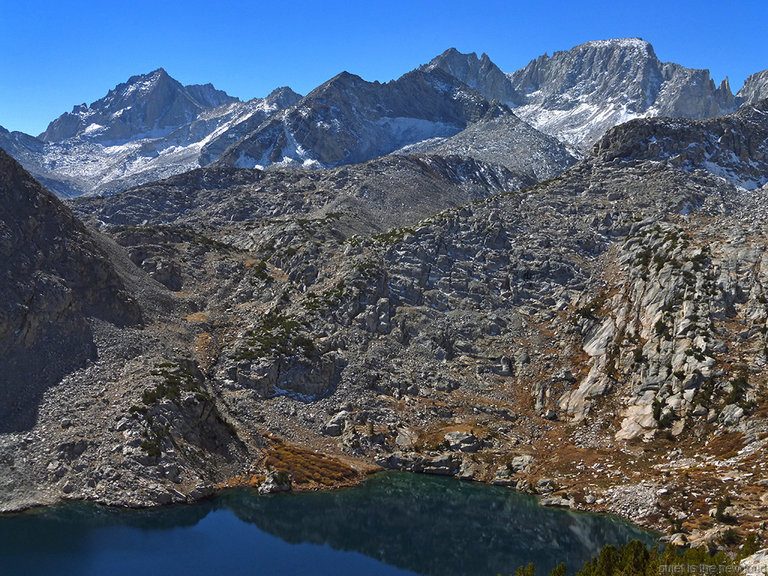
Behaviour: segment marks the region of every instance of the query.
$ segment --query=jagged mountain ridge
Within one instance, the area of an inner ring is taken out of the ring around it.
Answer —
[[[365,161],[394,151],[403,146],[434,137],[454,135],[482,117],[489,109],[490,103],[481,95],[444,71],[426,72],[416,70],[388,83],[368,82],[357,76],[344,72],[315,89],[294,107],[278,115],[231,147],[220,159],[219,163],[248,168],[273,164],[328,167]]]
[[[539,57],[522,69],[506,75],[486,55],[462,54],[452,48],[418,69],[388,84],[370,83],[344,72],[316,89],[300,104],[295,92],[278,90],[265,99],[242,103],[209,85],[182,86],[163,70],[132,78],[89,107],[83,105],[53,121],[40,140],[25,135],[0,133],[0,146],[6,146],[34,175],[61,196],[110,193],[209,164],[220,157],[225,164],[249,167],[275,164],[325,167],[364,161],[426,140],[449,137],[468,127],[483,114],[478,94],[514,107],[514,112],[535,127],[583,151],[611,126],[631,118],[662,115],[703,118],[721,114],[760,94],[765,75],[751,76],[737,98],[732,96],[727,80],[717,89],[706,72],[659,61],[649,43],[636,39],[589,42],[567,51]],[[492,138],[509,137],[509,146],[519,148],[522,136],[514,132],[514,121],[498,122]],[[475,142],[480,131],[476,129],[456,150],[468,150],[467,143]],[[542,140],[534,134],[531,148],[539,151]],[[414,150],[431,150],[438,142],[433,140]],[[505,123],[507,134],[497,128]],[[516,161],[507,153],[505,161]]]
[[[275,89],[268,97],[242,102],[208,85],[183,86],[161,69],[150,74],[138,76],[110,91],[107,96],[88,107],[82,106],[54,121],[40,139],[17,132],[10,133],[0,128],[0,146],[8,150],[37,178],[60,197],[109,194],[140,184],[168,177],[208,164],[245,133],[249,132],[278,110],[295,104],[301,97],[287,87]]]
[[[544,54],[521,69],[506,75],[506,82],[502,81],[498,68],[489,65],[485,56],[479,61],[475,55],[462,55],[450,50],[434,59],[427,68],[441,68],[456,74],[459,78],[477,86],[488,98],[497,98],[515,106],[515,113],[538,129],[585,151],[610,128],[632,118],[644,116],[666,116],[692,118],[708,118],[733,111],[738,106],[726,80],[716,88],[707,70],[692,70],[675,63],[661,63],[649,42],[635,38],[589,42],[549,56]],[[477,79],[483,69],[489,81],[484,83]]]

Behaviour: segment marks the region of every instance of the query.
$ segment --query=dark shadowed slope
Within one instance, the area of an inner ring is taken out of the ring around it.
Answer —
[[[15,160],[0,149],[0,257],[3,263],[0,275],[0,432],[27,429],[34,424],[37,403],[47,387],[59,381],[62,375],[94,358],[96,353],[89,322],[89,316],[119,324],[140,322],[140,310],[125,292],[121,281],[94,238],[66,207],[28,174]]]

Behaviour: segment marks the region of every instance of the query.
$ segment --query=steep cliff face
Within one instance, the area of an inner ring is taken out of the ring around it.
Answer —
[[[746,80],[744,85],[737,95],[740,99],[749,104],[754,104],[761,100],[768,98],[768,69],[763,71],[750,75]]]
[[[640,39],[620,39],[585,43],[565,52],[557,52],[551,57],[545,54],[509,76],[513,90],[523,99],[516,113],[535,127],[583,149],[591,145],[611,127],[638,116],[669,116],[691,118],[705,118],[730,112],[735,109],[735,101],[726,81],[717,88],[706,70],[687,69],[677,64],[659,62],[650,44]]]
[[[475,53],[463,54],[459,52],[454,48],[450,48],[440,55],[436,57],[428,64],[420,68],[426,71],[440,69],[460,80],[490,100],[495,100],[513,106],[524,102],[514,89],[510,80],[490,58],[484,52],[479,59]]]
[[[0,280],[3,308],[0,319],[0,428],[3,432],[28,428],[34,423],[37,404],[44,390],[61,379],[63,375],[97,356],[88,319],[92,316],[115,324],[134,324],[140,321],[140,310],[126,293],[123,284],[97,242],[69,210],[44,189],[9,156],[0,150],[0,250],[5,270]]]

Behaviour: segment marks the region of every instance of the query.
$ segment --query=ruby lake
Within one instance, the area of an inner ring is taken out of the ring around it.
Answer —
[[[606,544],[621,544],[637,538],[651,545],[655,536],[617,518],[541,507],[535,498],[506,489],[439,477],[391,472],[374,475],[359,487],[328,492],[261,496],[250,490],[229,490],[206,502],[147,510],[119,510],[79,502],[0,518],[0,574],[103,575],[192,575],[196,574],[255,575],[382,575],[491,576],[513,574],[518,566],[535,562],[538,576],[546,576],[559,562],[565,562],[569,573],[574,573]]]

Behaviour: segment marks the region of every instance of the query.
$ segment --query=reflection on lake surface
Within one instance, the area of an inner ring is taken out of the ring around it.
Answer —
[[[262,496],[246,490],[229,491],[206,503],[141,511],[114,510],[87,504],[72,504],[34,513],[0,518],[0,574],[293,574],[374,575],[407,574],[492,576],[513,573],[518,566],[534,561],[539,575],[546,574],[562,560],[573,573],[606,543],[620,543],[639,538],[651,544],[653,536],[615,518],[542,508],[535,499],[501,488],[462,482],[454,479],[396,473],[378,474],[359,487],[332,492]]]

